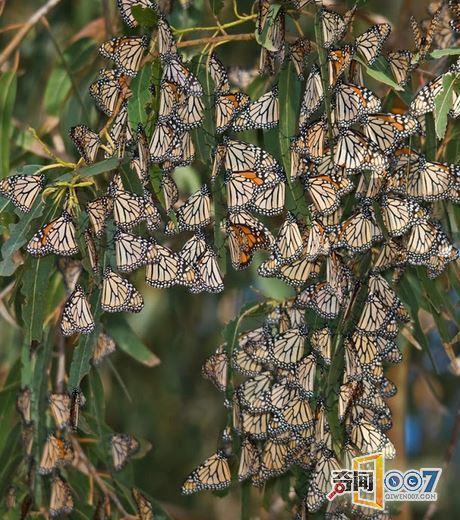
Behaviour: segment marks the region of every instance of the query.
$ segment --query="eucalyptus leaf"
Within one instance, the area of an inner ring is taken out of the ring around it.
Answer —
[[[448,112],[451,110],[453,102],[453,96],[454,86],[457,78],[457,74],[446,74],[443,76],[442,83],[443,87],[440,93],[435,98],[434,122],[435,124],[436,135],[438,139],[443,139],[446,133],[448,117]]]
[[[133,80],[130,87],[132,94],[128,101],[128,116],[131,128],[135,129],[139,123],[145,126],[148,116],[146,111],[146,107],[151,97],[151,94],[149,89],[150,85],[150,79],[151,73],[150,66],[145,66]]]
[[[273,43],[271,36],[271,30],[273,26],[276,22],[282,6],[279,4],[271,4],[265,19],[265,23],[260,34],[257,28],[255,34],[255,38],[258,43],[265,48],[270,51],[275,52],[279,50]]]
[[[158,17],[154,10],[150,8],[146,8],[139,5],[133,5],[131,8],[131,12],[136,21],[143,27],[155,27],[158,22]]]

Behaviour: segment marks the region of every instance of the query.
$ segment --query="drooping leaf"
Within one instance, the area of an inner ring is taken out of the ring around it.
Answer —
[[[145,66],[133,80],[130,86],[133,95],[129,98],[128,105],[128,116],[131,128],[136,129],[138,122],[145,126],[148,116],[146,111],[146,107],[151,97],[151,94],[149,90],[151,71],[149,66]]]
[[[153,9],[143,7],[139,5],[135,5],[131,7],[131,12],[136,21],[143,27],[155,27],[158,21],[158,17]]]
[[[8,175],[10,166],[10,136],[12,129],[12,116],[13,108],[15,103],[17,87],[17,81],[16,72],[9,71],[2,74],[0,78],[0,178],[4,178]]]
[[[278,48],[273,45],[273,41],[270,37],[272,27],[276,21],[282,6],[279,4],[271,4],[267,13],[264,25],[260,34],[256,28],[255,36],[257,43],[265,48],[270,51],[275,52],[279,50]]]
[[[460,54],[460,50],[459,46],[454,48],[436,49],[432,51],[429,55],[434,59],[442,58],[442,57],[455,55],[459,55]]]
[[[434,121],[435,125],[436,135],[438,139],[443,139],[445,135],[447,127],[447,118],[449,110],[451,110],[453,102],[453,95],[454,87],[457,77],[455,74],[444,74],[442,82],[443,88],[435,99]]]
[[[54,69],[51,74],[45,90],[44,101],[44,105],[46,112],[50,115],[58,116],[64,102],[69,94],[72,87],[72,82],[67,70],[61,66]]]
[[[300,85],[293,66],[291,62],[282,70],[279,76],[278,89],[279,87],[279,137],[282,163],[288,177],[290,173],[291,156],[290,151],[290,139],[296,134],[296,127],[297,117],[300,101]]]
[[[118,314],[114,315],[108,316],[107,321],[107,332],[114,340],[118,348],[137,361],[149,367],[153,367],[159,364],[160,360],[153,352],[148,349],[133,330],[123,315]]]

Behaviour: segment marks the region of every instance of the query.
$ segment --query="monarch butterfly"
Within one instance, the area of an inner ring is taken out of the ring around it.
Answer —
[[[267,400],[269,400],[274,413],[283,408],[293,399],[298,395],[298,393],[295,388],[292,388],[287,380],[282,379],[280,382],[274,384],[267,395]],[[279,438],[278,434],[276,438]]]
[[[159,212],[154,205],[152,200],[145,196],[140,196],[124,190],[116,190],[113,194],[113,214],[115,223],[122,231],[128,231],[134,227],[143,220],[147,221],[147,225],[150,230],[158,229],[161,219]]]
[[[289,213],[285,221],[279,230],[276,240],[273,246],[273,251],[279,262],[283,263],[287,263],[297,259],[302,253],[304,246],[300,230],[296,220],[293,214]]]
[[[304,353],[306,336],[308,331],[304,325],[296,328],[290,329],[276,336],[275,337],[269,348],[269,353],[271,361],[277,366],[284,368],[292,368],[302,357]]]
[[[163,82],[161,86],[160,93],[160,98],[158,112],[158,121],[163,123],[166,122],[173,116],[175,107],[183,102],[186,97],[179,87],[173,83]]]
[[[189,165],[194,161],[195,155],[195,148],[189,132],[184,131],[176,137],[169,157],[162,165],[163,171],[170,171],[176,167]]]
[[[376,143],[381,150],[385,153],[390,153],[405,139],[416,132],[420,130],[420,126],[417,120],[410,115],[388,114],[374,114],[366,116],[364,126],[364,133],[372,142]]]
[[[226,70],[222,63],[218,58],[215,53],[211,53],[209,58],[208,65],[209,73],[215,85],[215,89],[217,93],[221,95],[230,93],[230,85],[228,75]]]
[[[350,180],[345,178],[341,179],[323,175],[325,176],[307,177],[304,182],[305,189],[306,193],[312,201],[318,215],[327,215],[335,212],[340,205],[341,197],[353,190],[354,186]]]
[[[94,320],[91,312],[91,308],[82,289],[78,284],[70,296],[65,305],[62,312],[61,323],[61,331],[64,336],[70,336],[76,333],[83,334],[89,334],[94,330],[95,326]]]
[[[89,88],[90,95],[94,98],[97,108],[107,115],[112,117],[119,104],[120,98],[127,99],[131,94],[124,75],[120,72],[116,70],[102,69],[100,72],[100,78],[91,84]]]
[[[77,253],[79,249],[75,239],[76,231],[72,219],[69,213],[64,210],[61,216],[45,225],[33,236],[26,247],[27,252],[34,256],[44,256],[50,253],[63,256],[70,256]]]
[[[54,434],[49,434],[45,443],[38,470],[41,475],[45,475],[50,473],[61,465],[67,464],[73,460],[73,451],[71,446],[68,442],[56,437]]]
[[[353,427],[350,434],[350,439],[353,444],[360,452],[365,454],[383,451],[386,458],[394,458],[394,447],[391,442],[384,433],[380,432],[377,428],[370,423],[363,420]]]
[[[314,331],[311,336],[310,341],[312,348],[313,352],[320,356],[326,365],[329,365],[331,362],[331,341],[332,333],[328,326]]]
[[[439,249],[444,248],[443,256],[448,257],[452,249],[452,247],[447,238],[441,229],[438,223],[431,222],[426,218],[422,218],[413,225],[409,234],[405,238],[404,245],[407,251],[409,262],[416,265],[420,265],[433,256],[437,256]]]
[[[224,489],[230,485],[231,477],[230,470],[227,457],[223,451],[218,451],[207,459],[191,473],[185,481],[181,490],[184,495],[190,494],[204,490],[220,490]]]
[[[409,75],[413,68],[413,55],[410,51],[406,50],[400,50],[398,51],[392,52],[387,55],[387,59],[390,65],[391,71],[396,81],[400,86],[404,86],[408,79]]]
[[[115,62],[118,68],[125,74],[132,77],[136,76],[141,64],[142,58],[147,47],[149,39],[147,37],[133,36],[123,36],[113,38],[110,40],[101,44],[99,51],[102,56]]]
[[[414,222],[414,219],[417,206],[413,201],[405,199],[400,199],[396,197],[385,195],[387,196],[382,197],[380,204],[382,212],[383,221],[390,237],[394,237],[403,235],[408,231]]]
[[[315,63],[311,68],[310,73],[307,79],[304,93],[302,99],[299,118],[299,129],[306,123],[308,119],[320,106],[324,98],[324,94],[320,71],[317,65]]]
[[[222,279],[222,275],[218,264],[216,255],[209,247],[199,259],[196,265],[199,275],[201,288],[206,291],[212,293],[218,293],[223,291],[224,287]]]
[[[424,160],[419,163],[419,167],[410,169],[407,176],[406,185],[407,195],[421,200],[425,200],[430,202],[447,198],[451,195],[451,190],[455,184],[456,168],[457,167],[435,162],[429,162]]]
[[[331,244],[326,232],[326,230],[321,221],[316,218],[311,224],[311,228],[307,230],[303,237],[304,241],[304,254],[306,259],[310,261],[316,260],[318,256],[322,255],[326,256],[330,253]]]
[[[299,79],[303,80],[304,78],[303,72],[305,61],[306,56],[310,53],[311,49],[311,45],[310,41],[303,38],[298,38],[295,42],[290,45],[289,50],[289,56],[293,64]]]
[[[71,399],[69,395],[65,393],[54,393],[49,396],[50,410],[55,422],[57,429],[63,429],[69,427],[70,417],[70,411]]]
[[[356,331],[361,334],[367,335],[371,334],[385,336],[385,328],[390,322],[394,320],[394,314],[377,295],[370,293],[365,302],[360,318],[356,327]]]
[[[247,435],[251,438],[255,440],[266,440],[268,433],[269,422],[271,418],[271,413],[263,413],[241,412],[241,427],[237,431],[243,435]]]
[[[50,516],[55,517],[64,514],[70,514],[74,507],[74,503],[69,485],[67,483],[62,477],[55,475],[52,480],[51,485],[51,493],[49,510]]]
[[[323,44],[326,49],[339,42],[344,36],[348,30],[348,28],[353,19],[356,8],[356,5],[343,16],[343,17],[338,14],[323,7],[320,11],[320,16],[322,21],[323,35]]]
[[[117,471],[121,470],[126,464],[129,458],[139,450],[139,443],[135,437],[127,434],[113,434],[110,440],[112,460],[114,468]]]
[[[383,46],[391,31],[391,26],[385,22],[381,24],[376,24],[372,26],[365,32],[361,35],[357,37],[355,42],[356,50],[362,54],[370,66],[372,65],[377,57],[380,53]]]
[[[336,459],[332,456],[328,457],[324,456],[320,456],[316,463],[312,474],[312,478],[309,485],[306,500],[308,511],[312,513],[318,511],[326,500],[326,494],[331,490],[331,477],[334,471],[340,471],[340,465]]]
[[[69,132],[69,135],[76,147],[78,152],[87,164],[91,164],[95,161],[101,142],[99,135],[91,130],[85,125],[72,126]]]
[[[134,155],[131,161],[131,167],[136,173],[144,189],[149,184],[150,180],[149,172],[150,162],[149,146],[143,126],[139,123],[136,130],[137,151]]]
[[[222,148],[218,150],[215,159],[218,164],[213,166],[216,172],[222,161],[225,170],[233,172],[233,173],[251,171],[259,172],[262,170],[269,172],[275,175],[275,179],[279,180],[279,174],[281,167],[274,157],[258,146],[240,141],[228,139],[224,139],[224,144]]]
[[[120,15],[124,23],[126,23],[129,27],[134,28],[139,24],[132,14],[132,7],[137,6],[144,8],[154,8],[155,4],[149,0],[117,0],[117,5],[120,12]]]
[[[226,231],[228,236],[230,253],[232,264],[234,268],[238,270],[246,268],[251,263],[254,252],[260,249],[268,249],[273,242],[273,237],[265,226],[245,211],[230,212],[226,225]]]
[[[117,269],[123,272],[130,272],[150,262],[155,261],[157,255],[156,246],[153,242],[144,238],[135,236],[118,230],[114,236],[116,263]]]
[[[251,129],[256,129],[260,128],[266,130],[274,127],[278,124],[279,116],[279,111],[278,88],[275,86],[268,92],[260,97],[258,100],[245,105],[239,112],[237,116],[232,123],[231,127],[236,132]]]
[[[232,355],[232,365],[233,369],[244,375],[248,377],[252,377],[256,376],[261,373],[264,369],[264,365],[255,359],[255,358],[250,352],[250,348],[249,350],[241,349],[234,349]]]
[[[295,287],[299,287],[305,284],[308,279],[316,277],[319,273],[321,264],[319,261],[311,261],[304,252],[299,259],[285,265],[279,265],[275,262],[271,269],[264,269],[264,264],[259,265],[258,273],[262,276],[266,277],[275,276],[290,285]]]
[[[164,82],[172,83],[183,89],[188,95],[197,96],[203,96],[203,90],[201,85],[195,75],[190,72],[181,62],[179,58],[175,56],[168,56],[164,57],[163,72],[163,77],[162,81]]]
[[[21,417],[22,422],[25,426],[31,424],[31,391],[27,386],[18,392],[16,400],[16,408]]]
[[[363,252],[369,249],[375,243],[383,239],[383,236],[375,220],[375,216],[373,210],[369,207],[363,207],[360,212],[353,215],[342,223],[337,239],[340,244],[348,249],[353,253]]]
[[[252,413],[260,413],[267,412],[270,406],[266,398],[273,382],[273,375],[268,371],[267,371],[247,380],[238,387],[236,391],[241,407],[248,410]]]
[[[194,96],[187,96],[184,101],[176,106],[174,114],[182,129],[187,130],[200,126],[202,122],[203,118],[204,105],[200,97]]]
[[[260,460],[260,465],[257,478],[264,481],[277,476],[281,475],[287,471],[291,463],[289,455],[289,446],[284,443],[278,443],[269,439],[264,443]]]
[[[375,272],[380,272],[393,267],[403,267],[407,261],[407,253],[403,247],[394,240],[390,240],[385,242],[379,252],[373,264],[372,270]]]
[[[93,351],[92,362],[94,366],[98,366],[105,358],[116,350],[116,345],[114,341],[111,337],[104,333],[100,333]]]
[[[330,87],[335,86],[338,80],[349,66],[351,62],[354,51],[355,48],[349,45],[345,45],[344,47],[333,51],[329,51],[328,55],[329,83]]]
[[[168,211],[176,204],[179,198],[179,193],[178,188],[173,178],[168,173],[164,172],[161,181],[161,186],[164,198],[165,204],[165,210]]]
[[[438,8],[433,15],[431,21],[425,34],[422,34],[422,31],[415,18],[411,15],[410,21],[415,43],[416,49],[419,54],[419,61],[423,61],[430,48],[433,40],[434,35],[437,29],[440,19],[441,12],[441,8]]]
[[[110,156],[115,156],[117,153],[119,157],[123,156],[125,147],[127,142],[133,140],[133,133],[129,123],[128,112],[128,105],[126,100],[122,105],[111,126],[109,132],[110,137],[113,142],[114,147]]]
[[[309,286],[298,295],[295,301],[296,306],[300,308],[311,308],[319,315],[327,319],[333,319],[338,316],[340,309],[340,301],[336,292],[332,288],[330,284],[326,282],[320,282]]]
[[[103,283],[102,288],[101,307],[105,312],[119,312],[123,311],[136,313],[142,310],[144,303],[142,296],[130,282],[113,272],[111,268],[107,267],[104,272]]]
[[[161,58],[164,59],[170,56],[177,57],[178,52],[177,50],[177,46],[170,27],[167,21],[163,16],[159,16],[157,24],[158,30],[158,51]]]
[[[228,360],[224,345],[220,345],[216,350],[215,353],[208,357],[202,367],[202,376],[211,381],[220,392],[225,392],[227,385],[227,374]]]
[[[241,482],[258,473],[260,465],[260,459],[261,453],[257,446],[248,439],[243,439],[241,446],[241,450],[238,471],[238,480]]]
[[[299,137],[294,138],[291,145],[292,149],[300,155],[300,157],[305,157],[312,161],[320,161],[324,154],[325,141],[327,130],[326,120],[322,119],[307,126],[306,125],[301,128]]]
[[[159,244],[154,244],[155,254],[155,259],[147,264],[146,275],[146,283],[157,288],[166,288],[177,284],[192,288],[196,287],[199,280],[199,276],[195,268],[189,265],[177,254],[170,249]]]
[[[219,94],[215,103],[215,110],[216,130],[218,133],[222,133],[229,129],[240,112],[244,110],[249,105],[250,108],[250,99],[248,95],[242,92],[231,93],[230,92],[223,94]]]
[[[86,209],[88,216],[89,221],[92,228],[95,236],[98,237],[102,236],[105,230],[106,222],[107,217],[108,217],[113,209],[113,202],[112,197],[102,196],[86,204]]]
[[[297,364],[294,370],[294,382],[297,388],[303,396],[308,397],[306,398],[313,396],[314,383],[316,371],[317,362],[315,356],[311,355],[304,356]]]
[[[337,87],[335,99],[335,115],[338,125],[343,126],[348,126],[355,123],[367,114],[371,114],[377,112],[381,109],[381,100],[369,90],[362,86],[344,83]]]
[[[13,175],[0,180],[0,195],[10,200],[14,206],[25,212],[29,212],[31,209],[37,197],[44,187],[45,181],[45,177],[42,173],[37,175]]]
[[[410,104],[409,109],[410,114],[417,117],[433,111],[435,108],[435,99],[443,90],[443,75],[440,75],[426,84],[425,86],[420,89],[413,100]]]
[[[211,194],[209,188],[204,184],[200,189],[189,197],[186,202],[175,211],[178,224],[178,231],[184,231],[182,230],[192,231],[197,230],[207,225],[212,221],[211,206]],[[172,234],[175,230],[174,224],[171,220],[166,230],[167,234]]]
[[[361,134],[353,130],[346,130],[341,132],[334,153],[334,161],[336,165],[353,170],[370,169],[380,173],[388,167],[388,160],[376,145],[368,140]]]
[[[154,516],[151,502],[145,497],[141,491],[136,488],[132,488],[132,495],[134,500],[136,504],[139,515],[140,520],[154,520]]]
[[[238,348],[247,352],[251,355],[253,359],[261,363],[268,362],[268,347],[271,337],[265,328],[261,327],[252,331],[245,332],[238,337]]]

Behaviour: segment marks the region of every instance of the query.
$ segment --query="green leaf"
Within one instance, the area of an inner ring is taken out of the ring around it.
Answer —
[[[133,95],[129,98],[128,105],[128,116],[131,128],[136,129],[138,122],[145,126],[148,116],[146,109],[146,104],[150,101],[151,95],[149,88],[150,84],[151,68],[150,66],[145,66],[133,80],[130,86]]]
[[[290,61],[287,67],[282,70],[279,76],[278,89],[279,87],[279,133],[281,156],[285,171],[289,180],[290,174],[291,155],[290,150],[290,139],[296,132],[297,114],[301,95],[300,88],[300,84],[291,61]]]
[[[90,177],[111,171],[120,166],[121,160],[116,157],[112,157],[99,162],[83,167],[77,170],[78,174],[82,177]],[[69,180],[63,176],[57,180]],[[70,176],[71,179],[71,173]]]
[[[119,349],[123,351],[137,361],[149,367],[153,367],[159,364],[160,362],[159,358],[152,352],[148,349],[133,330],[123,315],[112,315],[107,317],[107,332],[113,339]]]
[[[91,334],[80,335],[78,342],[74,350],[70,367],[68,386],[69,391],[72,391],[80,386],[81,380],[90,372],[90,363],[94,349],[99,335],[101,331],[101,326],[99,319],[101,313],[100,304],[100,298],[101,294],[99,289],[95,289],[92,294],[89,300],[93,314],[94,320],[96,325],[94,330]]]
[[[68,73],[64,67],[60,66],[53,70],[50,76],[45,90],[44,101],[44,106],[47,113],[51,115],[58,116],[63,105],[72,88],[72,83]]]
[[[453,102],[453,95],[454,85],[458,75],[456,74],[444,74],[442,82],[443,88],[439,94],[435,98],[434,122],[435,124],[436,135],[438,139],[443,139],[445,135],[447,127],[447,118],[449,110],[451,110]]]
[[[0,78],[0,178],[4,178],[8,175],[10,166],[10,138],[12,127],[12,113],[16,97],[17,85],[17,80],[15,72],[10,71],[4,73]]]
[[[158,21],[158,17],[154,10],[150,8],[145,8],[139,5],[135,5],[131,7],[131,12],[136,21],[143,27],[155,27]]]
[[[279,50],[275,45],[274,47],[271,37],[271,29],[275,22],[282,6],[278,4],[271,4],[265,19],[265,23],[260,34],[256,28],[255,34],[255,38],[258,43],[265,48],[270,51],[275,52]]]
[[[425,144],[425,154],[426,158],[430,161],[434,161],[436,158],[437,147],[436,132],[434,117],[431,112],[425,115],[425,131],[426,135]]]
[[[447,56],[455,55],[459,55],[460,53],[460,47],[455,48],[437,49],[432,51],[429,55],[433,58],[436,59]]]
[[[216,252],[218,256],[218,264],[223,276],[226,274],[226,262],[227,256],[225,244],[225,236],[221,224],[226,215],[226,213],[223,201],[224,183],[222,176],[217,176],[212,186],[212,190],[214,206],[214,244]]]
[[[2,260],[0,263],[0,276],[10,276],[16,271],[18,264],[14,262],[14,255],[30,238],[30,226],[33,221],[42,215],[44,206],[40,200],[36,200],[33,207],[29,213],[21,214],[20,219],[16,224],[11,225],[9,229],[10,237],[2,246],[1,251]]]
[[[28,257],[24,267],[23,282],[21,290],[24,300],[22,312],[22,318],[25,336],[24,342],[30,345],[32,341],[36,341],[40,343],[42,341],[44,316],[46,305],[45,299],[48,292],[48,288],[50,280],[50,274],[53,269],[54,263],[54,259],[51,255],[43,258],[36,258]]]
[[[390,86],[395,90],[400,92],[404,91],[404,88],[396,83],[392,77],[391,71],[388,63],[383,57],[379,57],[370,67],[363,59],[358,56],[354,56],[354,59],[360,63],[365,69],[366,73],[371,77],[382,83],[386,84]]]
[[[224,5],[224,0],[209,0],[210,7],[212,11],[215,15],[218,15],[222,9]]]

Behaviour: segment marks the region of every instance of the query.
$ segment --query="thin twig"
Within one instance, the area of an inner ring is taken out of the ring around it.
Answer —
[[[32,28],[39,22],[41,18],[47,15],[61,0],[49,0],[48,2],[34,13],[13,38],[0,55],[0,67],[6,62],[14,51],[22,42]]]
[[[179,42],[177,45],[179,47],[186,47],[199,45],[213,43],[224,43],[228,41],[248,41],[254,39],[255,35],[252,33],[244,33],[242,34],[228,35],[212,37],[207,37]]]
[[[89,474],[94,480],[98,485],[103,494],[111,499],[117,508],[123,516],[124,519],[136,519],[137,517],[129,514],[124,508],[119,499],[117,495],[110,490],[100,476],[91,462],[87,457],[77,440],[73,437],[71,437],[71,442],[75,452],[80,460],[86,468]]]

